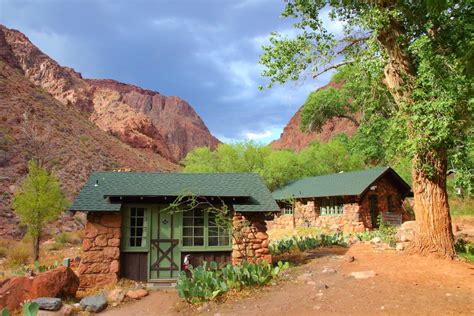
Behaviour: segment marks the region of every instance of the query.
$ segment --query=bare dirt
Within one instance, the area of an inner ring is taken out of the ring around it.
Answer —
[[[298,315],[321,314],[371,315],[376,314],[399,315],[444,315],[451,314],[474,315],[474,265],[470,263],[433,258],[411,256],[393,251],[377,250],[366,244],[357,244],[348,249],[338,248],[322,249],[300,255],[298,259],[305,263],[291,269],[285,277],[277,284],[243,293],[239,293],[238,297],[228,296],[225,302],[208,304],[196,310],[187,308],[174,292],[155,291],[142,300],[109,310],[103,315],[174,315],[178,314],[233,315]],[[349,274],[357,271],[374,271],[376,276],[365,279],[356,279]],[[346,259],[352,256],[356,258],[351,263]]]

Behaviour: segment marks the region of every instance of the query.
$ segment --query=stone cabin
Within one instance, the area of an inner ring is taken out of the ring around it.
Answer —
[[[280,212],[273,220],[268,222],[269,227],[283,228],[290,227],[319,227],[324,230],[339,231],[346,233],[361,232],[367,229],[372,229],[378,226],[377,219],[380,214],[385,220],[397,225],[411,218],[409,214],[404,208],[403,203],[404,199],[413,196],[410,186],[390,167],[386,167],[332,174],[322,176],[305,178],[291,182],[272,193],[280,208]]]
[[[251,262],[268,261],[272,260],[268,247],[269,243],[266,224],[269,214],[279,212],[278,206],[258,174],[246,173],[221,173],[211,174],[108,172],[99,172],[92,174],[71,207],[71,211],[87,212],[87,221],[84,233],[82,260],[79,267],[80,289],[102,286],[113,283],[121,277],[138,281],[168,284],[173,283],[182,269],[185,256],[190,254],[190,263],[194,266],[199,265],[202,261],[238,264],[245,260]],[[225,210],[227,215],[222,217],[217,210]]]

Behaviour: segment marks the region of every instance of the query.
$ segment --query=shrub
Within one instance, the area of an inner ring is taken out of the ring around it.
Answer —
[[[5,264],[9,267],[12,268],[27,264],[29,262],[31,255],[31,250],[29,245],[25,243],[17,243],[11,247],[8,251]]]
[[[82,242],[82,238],[81,238],[79,233],[73,232],[62,232],[55,237],[55,241],[56,243],[61,245],[70,244],[79,244]]]
[[[254,286],[262,286],[266,284],[277,277],[281,272],[289,267],[288,263],[279,262],[277,266],[273,266],[265,261],[258,264],[252,264],[245,262],[241,265],[233,266],[229,264],[219,269],[216,262],[211,262],[209,266],[206,262],[196,268],[190,267],[191,276],[189,279],[185,271],[182,271],[178,278],[176,287],[180,297],[193,304],[214,299],[218,296],[232,289],[236,290],[240,290],[245,287]]]
[[[323,247],[338,246],[346,247],[347,245],[342,234],[338,233],[339,234],[322,234],[314,236],[309,236],[303,237],[297,236],[291,237],[287,237],[279,240],[273,241],[269,244],[269,249],[272,255],[276,255],[290,252],[297,249],[300,251],[304,251],[314,249],[319,247]]]
[[[396,227],[389,222],[384,220],[380,214],[377,219],[379,226],[379,228],[375,230],[362,232],[355,235],[364,241],[369,241],[378,236],[383,242],[388,244],[393,247],[395,246],[396,242],[396,235],[397,231]]]

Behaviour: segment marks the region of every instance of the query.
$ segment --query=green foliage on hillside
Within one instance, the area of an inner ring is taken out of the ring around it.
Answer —
[[[343,138],[337,138],[325,144],[315,142],[306,149],[298,153],[288,150],[273,150],[269,147],[250,142],[231,144],[220,144],[216,150],[212,151],[204,147],[195,149],[189,153],[183,161],[185,167],[183,172],[252,172],[259,173],[271,190],[275,189],[291,180],[307,176],[314,176],[343,171],[362,169],[366,167],[362,156],[350,152]]]

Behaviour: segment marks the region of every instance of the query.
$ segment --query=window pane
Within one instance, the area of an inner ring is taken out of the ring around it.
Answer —
[[[143,217],[144,215],[145,209],[143,208],[138,208],[137,211],[137,216],[139,216]]]
[[[193,218],[191,217],[184,217],[183,220],[183,226],[193,226]]]
[[[194,211],[194,216],[197,217],[204,217],[204,211],[201,209],[197,209],[195,210]]]
[[[212,227],[212,228],[210,227],[208,231],[209,236],[217,236],[219,231],[220,230],[216,227]]]
[[[196,217],[198,218],[194,218],[194,226],[204,226],[204,218],[200,217]]]
[[[142,245],[142,238],[140,237],[138,238],[136,238],[135,245],[137,247],[141,247]]]
[[[204,236],[204,228],[200,227],[195,227],[194,230],[194,236]]]
[[[131,217],[135,217],[136,215],[136,208],[131,208],[130,215]]]
[[[137,227],[136,230],[136,236],[138,237],[142,237],[143,233],[143,228],[141,227]]]
[[[193,236],[193,228],[191,227],[184,227],[183,230],[183,236]]]
[[[134,237],[130,237],[129,244],[131,247],[135,246],[135,238]]]
[[[192,246],[193,244],[193,239],[190,237],[184,237],[183,240],[183,245],[186,246]]]
[[[142,217],[138,218],[136,220],[136,226],[143,226],[144,222],[144,218]]]
[[[216,246],[220,245],[218,243],[218,237],[209,237],[209,246]]]
[[[226,235],[224,236],[219,237],[219,245],[221,246],[225,246],[229,245],[229,236]]]
[[[136,236],[136,231],[135,227],[131,227],[130,230],[130,236],[132,237]]]
[[[194,246],[202,246],[204,245],[204,241],[203,237],[195,237],[194,240]]]
[[[131,217],[130,220],[130,226],[136,226],[136,218],[135,217]]]

